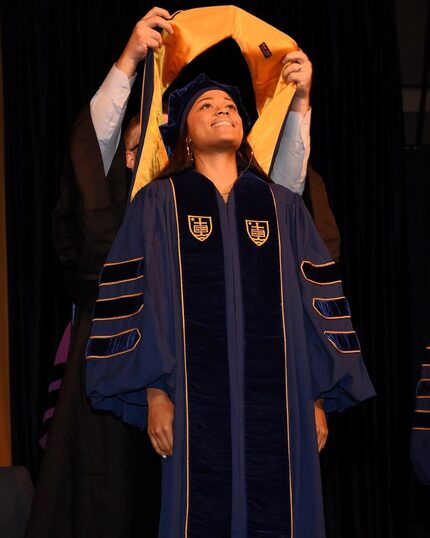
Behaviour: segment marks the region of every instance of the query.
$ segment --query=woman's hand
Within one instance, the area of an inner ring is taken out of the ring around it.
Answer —
[[[307,56],[300,48],[298,51],[294,51],[287,54],[282,61],[286,66],[283,71],[283,78],[286,83],[294,82],[296,85],[296,91],[294,97],[290,106],[290,110],[303,113],[304,114],[309,110],[310,104],[310,94],[312,79],[312,64]]]
[[[148,414],[148,425],[147,430],[154,450],[161,456],[172,456],[173,450],[173,429],[174,405],[166,393],[162,390],[155,388],[147,388]]]
[[[328,429],[326,417],[323,407],[323,399],[320,399],[314,402],[315,421],[318,445],[318,451],[321,452],[325,445],[328,435]]]

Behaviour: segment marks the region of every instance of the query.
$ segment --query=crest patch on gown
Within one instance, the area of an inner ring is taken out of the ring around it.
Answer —
[[[209,238],[212,232],[212,216],[206,216],[188,215],[188,221],[189,229],[191,233],[196,239],[200,241],[204,241]]]
[[[250,220],[246,219],[246,227],[247,233],[250,239],[258,246],[262,246],[266,242],[269,237],[270,231],[269,222],[264,220]]]

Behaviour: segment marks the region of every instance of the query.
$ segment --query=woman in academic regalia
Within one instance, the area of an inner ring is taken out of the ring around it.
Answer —
[[[87,347],[87,392],[95,409],[109,410],[130,424],[147,429],[154,448],[163,458],[162,497],[159,536],[165,538],[277,537],[320,538],[325,536],[319,471],[318,448],[323,445],[326,428],[324,412],[341,411],[375,394],[362,360],[358,339],[352,327],[348,302],[343,294],[337,268],[323,244],[299,195],[271,182],[258,165],[246,138],[250,124],[236,88],[215,82],[202,75],[169,97],[169,123],[163,129],[163,138],[172,158],[157,179],[139,191],[131,204],[100,277],[99,296],[94,308],[92,332]]]

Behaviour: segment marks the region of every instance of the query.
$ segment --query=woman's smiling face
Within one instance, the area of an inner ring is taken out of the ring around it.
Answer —
[[[233,100],[226,92],[216,89],[212,89],[202,94],[196,101],[191,108],[187,118],[187,127],[188,133],[187,137],[190,139],[194,149],[198,152],[217,151],[237,151],[243,139],[243,128],[242,119]]]

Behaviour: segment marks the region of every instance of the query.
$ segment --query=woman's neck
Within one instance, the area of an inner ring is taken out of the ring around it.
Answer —
[[[227,200],[230,191],[238,176],[236,157],[236,153],[223,153],[219,154],[207,154],[203,155],[199,154],[194,155],[195,170],[204,175],[213,182],[215,186],[225,199],[223,200]]]

